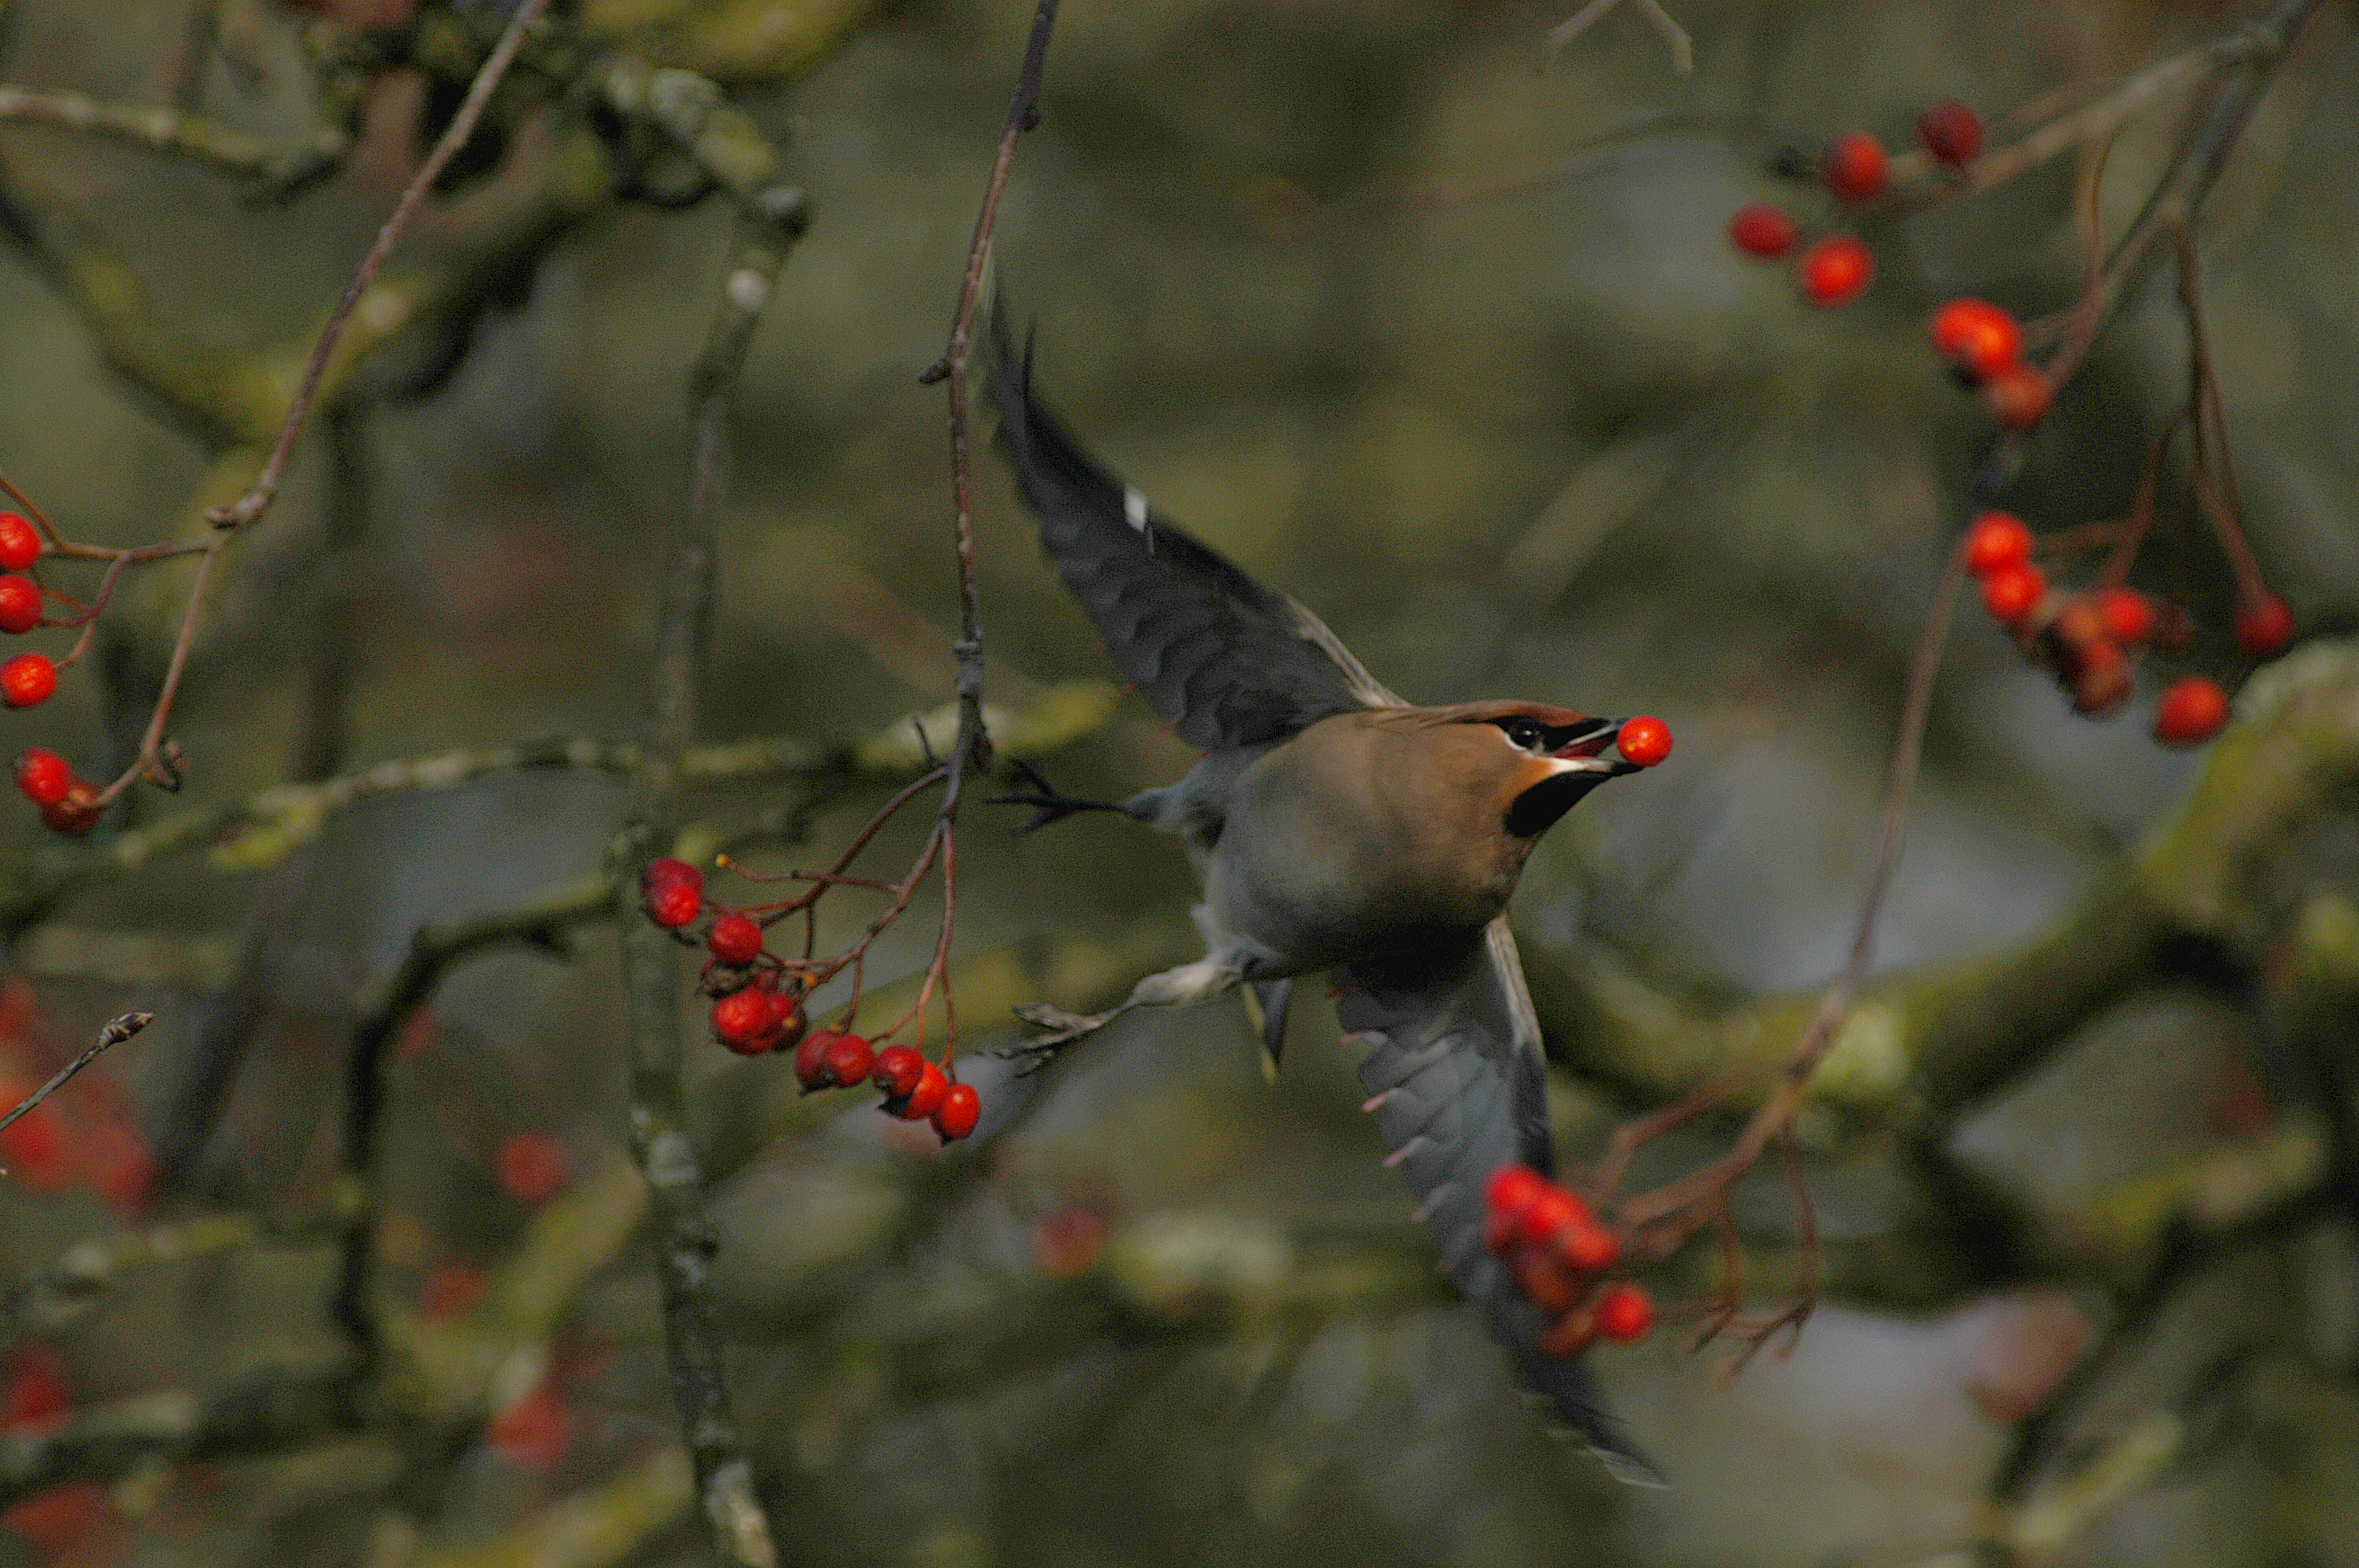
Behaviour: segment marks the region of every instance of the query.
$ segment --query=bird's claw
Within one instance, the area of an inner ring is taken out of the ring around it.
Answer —
[[[1044,1004],[1015,1008],[1016,1016],[1040,1032],[1027,1040],[999,1047],[993,1052],[995,1056],[1016,1063],[1015,1076],[1028,1076],[1045,1067],[1066,1046],[1099,1030],[1114,1016],[1114,1012],[1082,1016]]]

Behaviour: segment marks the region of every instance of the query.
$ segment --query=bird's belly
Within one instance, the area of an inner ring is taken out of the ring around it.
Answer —
[[[1515,879],[1495,868],[1459,859],[1423,867],[1374,851],[1371,846],[1329,842],[1317,850],[1278,849],[1239,838],[1234,821],[1207,871],[1206,900],[1219,924],[1268,955],[1256,968],[1271,976],[1306,972],[1387,954],[1416,950],[1478,930],[1505,908]]]

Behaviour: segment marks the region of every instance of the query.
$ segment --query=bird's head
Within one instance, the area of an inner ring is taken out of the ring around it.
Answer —
[[[1637,763],[1604,755],[1614,745],[1623,722],[1541,703],[1509,699],[1412,710],[1430,729],[1431,742],[1452,788],[1496,810],[1501,827],[1511,838],[1529,840],[1543,833],[1600,783],[1638,770]]]

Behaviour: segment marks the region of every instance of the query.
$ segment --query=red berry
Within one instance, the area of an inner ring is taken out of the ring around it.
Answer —
[[[735,1054],[749,1055],[763,1054],[780,1044],[780,1035],[772,994],[750,987],[718,999],[712,1007],[711,1024],[714,1036]]]
[[[2158,618],[2152,601],[2136,590],[2121,587],[2112,587],[2098,590],[2097,604],[2108,637],[2124,647],[2142,646],[2153,634]]]
[[[0,1433],[38,1437],[60,1425],[71,1408],[71,1389],[63,1358],[49,1346],[30,1340],[18,1346],[6,1359],[7,1384],[0,1393]]]
[[[1837,137],[1828,144],[1822,156],[1822,174],[1827,186],[1845,200],[1861,201],[1881,192],[1888,181],[1888,166],[1886,152],[1879,143],[1866,133],[1854,132]]]
[[[834,1031],[822,1029],[808,1033],[798,1046],[794,1055],[794,1069],[798,1081],[807,1092],[835,1086],[838,1081],[831,1076],[825,1060],[827,1051],[838,1037]]]
[[[2038,568],[2027,563],[2019,563],[1990,572],[1983,580],[1982,593],[1984,605],[1995,619],[2011,626],[2037,609],[2047,591],[2046,579]]]
[[[39,624],[42,617],[42,599],[39,588],[28,578],[12,573],[0,576],[0,633],[14,634],[28,632]]]
[[[1517,1219],[1548,1186],[1548,1181],[1531,1167],[1518,1163],[1503,1166],[1489,1177],[1485,1188],[1485,1206],[1488,1213]]]
[[[1875,268],[1872,254],[1862,242],[1849,235],[1832,235],[1814,243],[1804,252],[1798,265],[1803,293],[1816,304],[1830,307],[1844,303],[1861,295],[1873,279]]]
[[[2092,716],[2106,714],[2125,704],[2132,694],[2134,683],[2126,658],[2118,647],[2107,641],[2098,641],[2077,646],[2070,661],[2068,684],[2076,711]]]
[[[837,1032],[832,1034],[823,1051],[822,1060],[828,1078],[836,1085],[848,1087],[868,1078],[875,1066],[875,1055],[869,1042],[856,1034]]]
[[[571,1162],[560,1143],[547,1133],[521,1131],[506,1136],[496,1149],[495,1164],[501,1186],[517,1201],[537,1204],[553,1196],[564,1187],[571,1176]]]
[[[1523,1211],[1517,1227],[1518,1239],[1529,1246],[1545,1247],[1552,1244],[1560,1231],[1573,1224],[1592,1221],[1587,1206],[1578,1196],[1560,1187],[1549,1183]]]
[[[1738,248],[1753,255],[1772,260],[1788,254],[1799,235],[1795,221],[1780,208],[1767,202],[1752,202],[1740,207],[1731,217],[1728,229],[1730,239]]]
[[[1566,1270],[1548,1252],[1535,1249],[1520,1251],[1514,1260],[1514,1272],[1520,1290],[1537,1304],[1550,1312],[1564,1312],[1579,1299],[1582,1282]]]
[[[888,1100],[897,1101],[905,1099],[916,1090],[929,1064],[919,1052],[906,1045],[892,1045],[876,1054],[873,1076],[875,1087]]]
[[[723,965],[741,967],[753,963],[764,947],[764,935],[760,925],[743,914],[731,913],[716,920],[708,936],[708,946],[715,959]]]
[[[1999,422],[2017,430],[2030,430],[2041,422],[2052,405],[2054,389],[2044,373],[2032,366],[2017,363],[2003,367],[1986,379],[1982,391],[1985,405]]]
[[[1594,1310],[1597,1331],[1603,1338],[1629,1343],[1644,1336],[1651,1326],[1653,1316],[1652,1302],[1643,1288],[1626,1281],[1617,1281],[1600,1292]]]
[[[545,1382],[494,1416],[485,1428],[486,1442],[503,1459],[520,1468],[538,1470],[551,1466],[563,1457],[572,1441],[574,1422],[560,1392]]]
[[[2154,730],[2157,740],[2172,746],[2191,746],[2208,741],[2223,728],[2231,715],[2227,697],[2216,683],[2208,677],[2197,676],[2181,678],[2164,690],[2158,705]]]
[[[773,1033],[768,1049],[777,1049],[796,1044],[805,1034],[807,1022],[799,996],[789,991],[763,991],[757,993],[765,997],[768,1004]]]
[[[1673,741],[1667,725],[1658,719],[1641,715],[1628,720],[1620,728],[1615,745],[1624,759],[1642,768],[1651,768],[1664,762],[1672,752]]]
[[[62,801],[74,783],[73,770],[62,757],[52,752],[36,748],[22,753],[16,765],[16,777],[18,787],[35,804],[46,806]]]
[[[0,665],[0,700],[13,708],[28,708],[43,702],[54,692],[57,682],[56,667],[48,656],[38,654],[25,654]]]
[[[943,1106],[951,1085],[947,1075],[939,1065],[927,1060],[923,1065],[919,1081],[896,1113],[908,1120],[928,1119]]]
[[[643,892],[651,892],[658,886],[675,883],[681,883],[696,888],[701,898],[704,876],[696,867],[678,858],[666,856],[650,860],[643,872],[642,884]]]
[[[650,919],[660,927],[675,929],[687,925],[696,918],[702,906],[701,893],[698,887],[689,882],[674,881],[661,883],[647,889],[644,902]]]
[[[2234,620],[2234,635],[2240,646],[2248,654],[2256,657],[2271,655],[2285,647],[2293,631],[2293,616],[2283,600],[2267,591],[2241,606]]]
[[[1930,319],[1929,333],[1936,350],[1980,380],[1995,374],[2019,361],[2022,348],[2022,330],[2011,313],[1979,298],[1959,297],[1941,306]]]
[[[932,1113],[931,1121],[936,1131],[946,1141],[957,1141],[969,1136],[979,1123],[981,1109],[979,1095],[973,1086],[962,1082],[953,1082],[949,1085],[940,1104]]]
[[[60,1484],[37,1493],[0,1513],[0,1525],[61,1561],[81,1537],[114,1515],[104,1484],[92,1480]]]
[[[1921,143],[1938,161],[1953,166],[1969,162],[1980,152],[1984,139],[1984,126],[1975,111],[1956,100],[1945,100],[1928,106],[1919,115],[1916,127]]]
[[[2033,536],[2020,520],[2009,514],[1987,509],[1978,514],[1970,524],[1963,546],[1966,568],[1977,577],[1984,577],[2001,569],[2022,564],[2028,559]]]
[[[102,813],[96,791],[84,781],[74,779],[63,797],[41,807],[41,817],[46,827],[61,835],[78,837],[91,830],[100,819]]]
[[[1567,1266],[1582,1273],[1594,1273],[1611,1266],[1619,1258],[1619,1242],[1613,1233],[1593,1222],[1582,1221],[1569,1225],[1560,1231],[1555,1240],[1556,1255]]]
[[[488,1270],[469,1265],[452,1264],[435,1268],[427,1277],[420,1295],[419,1314],[429,1322],[446,1322],[473,1307],[486,1295],[493,1279]]]
[[[0,570],[21,572],[34,565],[42,552],[41,535],[27,519],[13,512],[0,512]]]

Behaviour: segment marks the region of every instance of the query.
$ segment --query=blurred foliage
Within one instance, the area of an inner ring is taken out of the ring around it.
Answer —
[[[1822,1563],[1934,1552],[1976,1528],[2029,1558],[2153,1564],[2354,1563],[2359,1226],[2354,1219],[2359,49],[2329,5],[2262,105],[2200,227],[2210,318],[2256,548],[2317,640],[2207,757],[2165,753],[2127,717],[2092,723],[1978,617],[1961,628],[1934,708],[1928,773],[1878,948],[1886,970],[1805,1130],[1836,1304],[1726,1388],[1669,1336],[1598,1359],[1616,1404],[1677,1481],[1640,1496],[1610,1483],[1525,1411],[1481,1329],[1450,1302],[1321,1015],[1299,1020],[1274,1092],[1234,1009],[1138,1019],[1019,1087],[973,1066],[987,1119],[958,1151],[698,1040],[688,1093],[723,1245],[712,1260],[742,1422],[789,1563]],[[2251,13],[2230,0],[1687,0],[1695,73],[1626,5],[1544,63],[1543,0],[1133,0],[1067,8],[1002,216],[997,280],[1029,330],[1045,393],[1123,475],[1247,568],[1309,603],[1414,701],[1514,694],[1664,716],[1680,739],[1658,773],[1601,793],[1536,860],[1516,913],[1557,1056],[1560,1137],[1577,1157],[1622,1117],[1737,1060],[1769,1057],[1841,959],[1901,676],[1984,431],[1925,348],[1933,303],[1962,291],[2030,316],[2068,304],[2079,277],[2070,168],[2052,168],[1877,234],[1877,287],[1821,312],[1721,231],[1778,150],[1864,127],[1898,146],[1922,103],[1956,96],[1991,115],[2201,42]],[[664,558],[685,501],[683,386],[720,298],[736,219],[724,199],[665,211],[678,170],[641,143],[569,135],[583,105],[503,121],[509,130],[396,254],[378,351],[338,383],[356,502],[315,439],[207,622],[175,726],[194,762],[187,795],[134,798],[83,848],[0,811],[16,980],[0,1000],[0,1065],[27,1076],[116,1011],[160,1022],[60,1098],[78,1139],[168,1122],[203,1019],[245,1040],[222,1130],[144,1211],[95,1190],[0,1191],[10,1322],[63,1350],[76,1405],[223,1439],[187,1464],[125,1463],[69,1545],[0,1533],[0,1562],[701,1561],[647,1248],[625,1238],[625,1085],[612,944],[573,924],[452,968],[390,1067],[378,1194],[388,1343],[429,1389],[366,1436],[308,1432],[290,1452],[208,1424],[257,1376],[338,1370],[321,1244],[353,1211],[335,1175],[342,1055],[356,1022],[429,931],[495,920],[604,864],[622,793],[610,768],[491,769],[325,798],[298,780],[328,701],[334,771],[638,730]],[[1029,15],[1019,0],[584,0],[571,9],[597,48],[703,75],[779,150],[814,219],[781,277],[733,413],[720,601],[706,673],[705,741],[809,746],[755,783],[699,782],[693,845],[763,870],[830,860],[950,696],[955,581],[937,354]],[[349,161],[285,202],[252,177],[51,125],[0,124],[0,464],[79,536],[130,544],[166,536],[249,476],[290,367],[506,7],[418,7],[454,62],[382,75],[345,103],[314,102],[318,17],[260,0],[221,6],[195,104],[255,147],[310,149],[323,110],[353,113]],[[1016,1000],[1080,1005],[1185,952],[1182,856],[1113,820],[1014,840],[978,806],[960,840],[959,1020],[974,1051]],[[1104,723],[1093,638],[990,476],[981,486],[990,696],[1085,737],[1044,765],[1074,793],[1118,796],[1190,760],[1133,706]],[[2184,339],[2166,278],[2128,301],[2011,493],[2042,528],[2119,515],[2150,436],[2185,393]],[[114,103],[164,103],[191,47],[187,0],[10,0],[6,79]],[[13,743],[54,746],[94,773],[136,738],[182,586],[163,579]],[[2139,569],[2215,630],[2232,585],[2195,520],[2168,517]],[[2103,216],[2118,232],[2170,152],[2167,122],[2134,124],[2109,150]],[[484,1418],[544,1384],[573,1425],[560,1457],[483,1441]],[[536,1207],[497,1178],[503,1141],[552,1133],[582,1176]],[[1791,1281],[1786,1205],[1773,1176],[1739,1193],[1764,1296]],[[877,946],[880,988],[923,968],[925,911]],[[441,1325],[418,1325],[434,1285],[484,1271],[486,1296]],[[1710,1155],[1724,1124],[1649,1152],[1648,1172]],[[2168,666],[2245,674],[2218,632]],[[874,864],[898,869],[917,830],[887,831]],[[1701,1285],[1708,1259],[1664,1271],[1666,1292]]]

